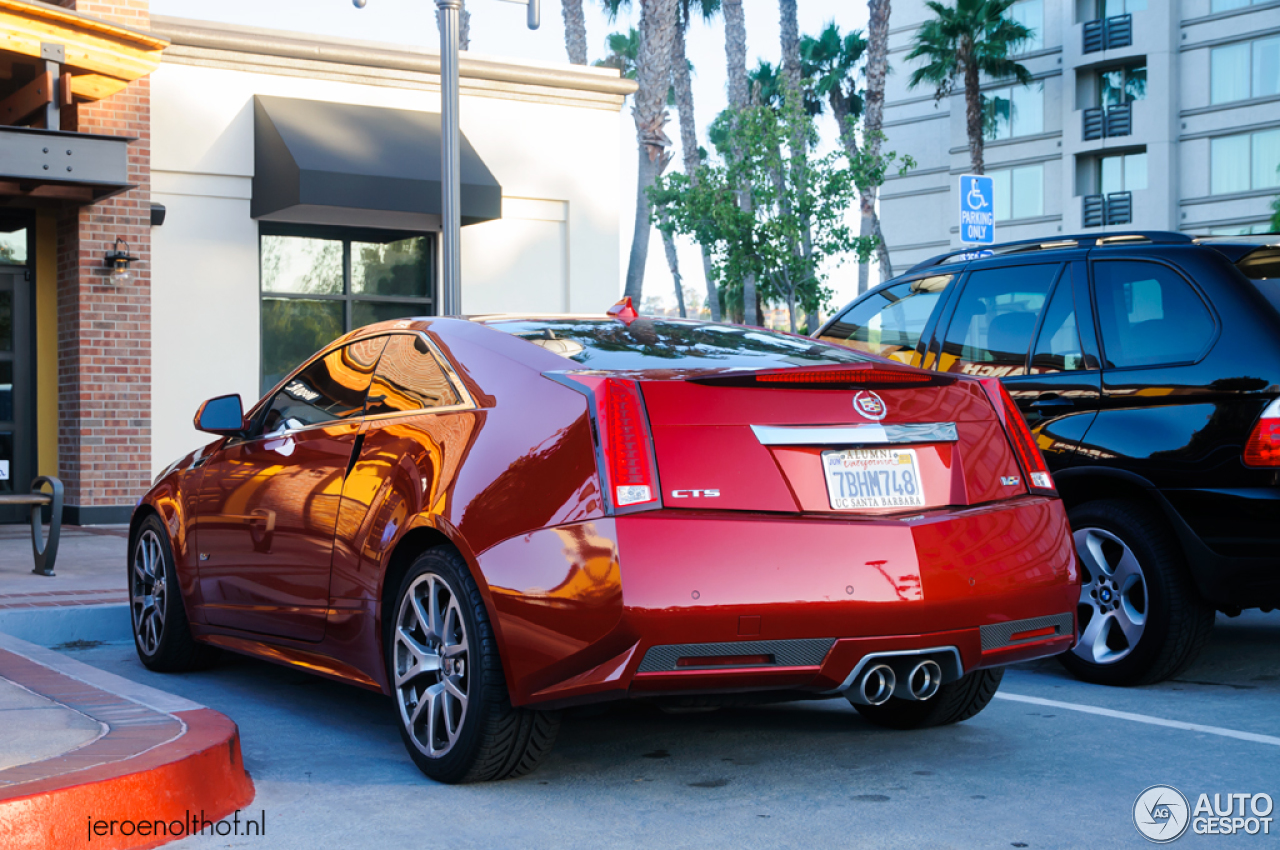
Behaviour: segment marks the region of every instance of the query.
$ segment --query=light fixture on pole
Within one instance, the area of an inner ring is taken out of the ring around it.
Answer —
[[[436,0],[440,40],[441,115],[442,131],[441,205],[442,219],[440,301],[438,308],[439,315],[457,315],[461,313],[461,208],[459,70],[459,26],[463,0]],[[540,0],[505,0],[528,6],[527,23],[530,30],[540,27]],[[352,0],[356,8],[364,8],[368,0]]]

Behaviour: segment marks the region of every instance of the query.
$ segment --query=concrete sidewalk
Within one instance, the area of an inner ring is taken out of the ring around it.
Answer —
[[[66,528],[53,578],[33,574],[28,528],[0,525],[0,846],[7,848],[148,848],[200,830],[200,822],[214,821],[250,803],[255,791],[242,763],[237,727],[230,719],[199,704],[91,667],[48,647],[88,645],[130,639],[126,584],[126,528]]]

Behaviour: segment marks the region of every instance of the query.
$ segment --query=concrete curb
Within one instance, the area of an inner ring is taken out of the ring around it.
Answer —
[[[131,622],[128,603],[102,604],[0,609],[0,632],[21,640],[51,646],[80,641],[118,642],[132,640]]]
[[[237,726],[226,716],[185,699],[141,685],[7,635],[0,635],[0,676],[108,725],[107,735],[60,756],[0,771],[0,846],[22,850],[63,850],[67,848],[149,848],[201,831],[253,801],[254,787],[243,765]]]

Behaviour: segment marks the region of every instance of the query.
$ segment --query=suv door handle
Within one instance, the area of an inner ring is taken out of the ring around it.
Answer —
[[[1029,407],[1035,410],[1047,410],[1067,408],[1076,406],[1071,399],[1064,398],[1055,393],[1045,393],[1038,397],[1036,401],[1032,402]]]

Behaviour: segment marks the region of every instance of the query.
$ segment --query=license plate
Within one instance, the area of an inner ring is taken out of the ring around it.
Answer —
[[[851,510],[873,508],[921,507],[926,504],[918,469],[917,455],[914,449],[876,448],[823,451],[822,458],[831,508],[837,510]]]

